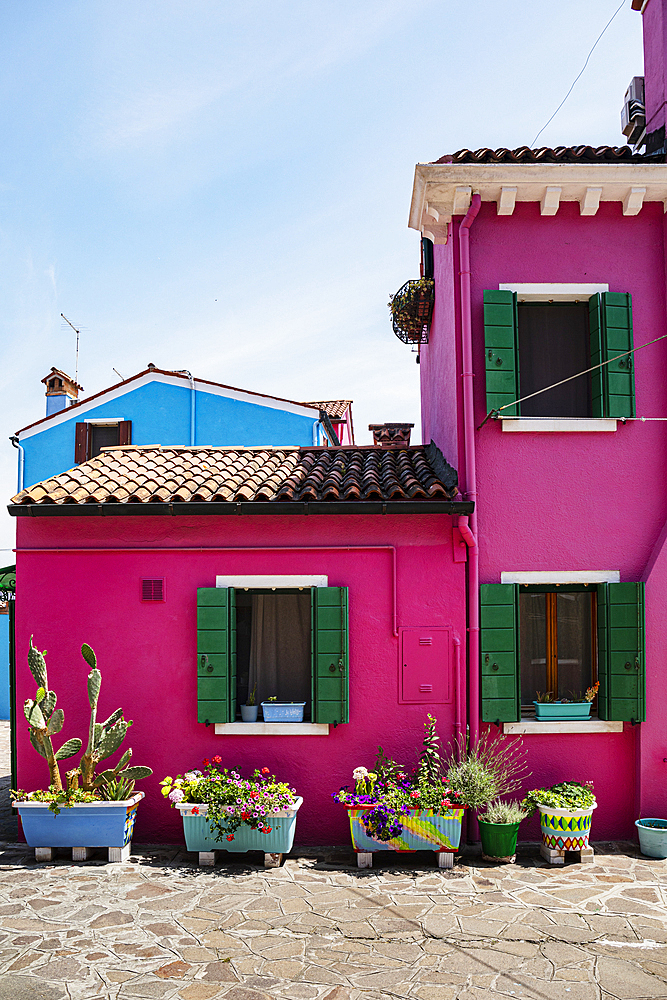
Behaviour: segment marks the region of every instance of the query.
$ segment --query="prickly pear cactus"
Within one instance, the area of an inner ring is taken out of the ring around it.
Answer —
[[[28,663],[32,674],[38,686],[34,699],[27,699],[24,705],[24,713],[29,725],[29,734],[31,743],[38,753],[46,759],[50,774],[50,785],[57,791],[63,790],[58,761],[66,759],[79,752],[82,744],[80,740],[75,738],[67,741],[55,752],[51,738],[62,730],[64,723],[64,713],[62,709],[56,709],[56,693],[48,689],[46,661],[46,651],[40,652],[33,645],[31,635],[28,656]]]

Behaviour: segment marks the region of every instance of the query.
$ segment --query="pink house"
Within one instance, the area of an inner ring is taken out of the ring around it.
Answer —
[[[599,803],[594,826],[595,839],[633,837],[636,816],[667,816],[667,611],[666,481],[667,427],[667,310],[665,276],[667,177],[665,144],[667,0],[643,3],[646,74],[644,110],[641,78],[634,81],[623,119],[635,147],[464,150],[416,168],[409,224],[422,233],[427,265],[434,256],[435,308],[428,343],[420,345],[423,440],[433,439],[459,470],[463,495],[477,505],[473,514],[460,520],[462,532],[473,536],[468,567],[468,712],[472,734],[487,726],[523,736],[533,774],[530,786],[570,779],[593,780]],[[581,696],[596,681],[600,685],[590,721],[544,723],[535,720],[534,702],[549,691],[556,698]]]
[[[141,785],[147,796],[139,812],[136,840],[147,842],[182,841],[181,820],[159,795],[160,778],[190,769],[216,753],[245,772],[264,765],[293,784],[304,798],[297,831],[299,843],[343,843],[349,839],[346,813],[329,798],[361,763],[371,764],[378,744],[398,759],[413,759],[428,711],[436,714],[442,739],[447,740],[465,725],[465,564],[454,542],[453,521],[473,506],[457,497],[456,474],[436,447],[241,448],[129,446],[108,447],[101,455],[18,494],[9,510],[17,517],[17,705],[35,692],[25,659],[31,634],[40,649],[47,648],[50,681],[66,714],[64,737],[84,734],[87,724],[86,665],[78,652],[83,641],[94,647],[102,673],[101,713],[121,705],[134,724],[130,733],[135,762],[150,765],[155,773]],[[239,708],[256,681],[258,698],[306,702],[304,723],[242,723]],[[44,786],[46,770],[18,721],[18,784],[25,789]],[[259,641],[276,646],[274,674],[252,661],[251,646]]]

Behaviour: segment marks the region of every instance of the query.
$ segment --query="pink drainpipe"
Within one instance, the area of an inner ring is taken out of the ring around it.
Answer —
[[[480,666],[479,647],[479,555],[477,527],[477,500],[473,380],[472,333],[469,230],[481,207],[481,197],[479,193],[474,193],[470,207],[459,228],[462,350],[462,383],[463,393],[465,498],[476,503],[471,517],[459,516],[458,528],[469,549],[467,586],[468,584],[468,711],[470,740],[473,745],[477,742],[479,734],[480,700],[479,673]]]

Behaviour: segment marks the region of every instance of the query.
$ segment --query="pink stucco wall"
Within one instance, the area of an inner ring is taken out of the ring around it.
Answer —
[[[332,803],[329,795],[350,780],[353,767],[372,764],[378,743],[399,760],[413,761],[428,710],[437,716],[443,744],[452,736],[455,704],[407,705],[398,703],[398,641],[392,633],[392,553],[385,548],[346,552],[346,546],[396,546],[398,626],[450,626],[463,641],[465,634],[464,564],[452,562],[450,516],[303,516],[288,517],[18,518],[17,570],[21,599],[17,604],[18,704],[35,694],[25,657],[30,636],[48,653],[49,681],[66,716],[63,738],[85,734],[87,725],[86,666],[78,651],[85,640],[95,649],[103,676],[100,712],[103,718],[120,704],[134,723],[126,741],[134,750],[134,762],[152,766],[155,775],[140,784],[147,796],[139,811],[136,841],[181,842],[182,832],[178,814],[168,808],[158,791],[161,778],[199,765],[203,757],[219,753],[226,764],[248,769],[266,766],[293,783],[305,800],[298,821],[297,842],[314,844],[350,842],[344,811]],[[331,730],[327,737],[220,737],[196,722],[196,587],[215,585],[216,574],[261,574],[328,574],[330,586],[349,586],[350,622],[350,723]],[[18,724],[18,779],[20,788],[42,787],[48,781],[45,765],[30,746],[25,725]],[[166,603],[141,604],[140,578],[166,577]],[[269,546],[275,551],[203,551],[197,547]],[[313,546],[312,551],[290,552],[290,546]],[[36,551],[55,546],[62,548],[58,554]]]
[[[623,581],[641,580],[666,520],[665,460],[667,456],[667,423],[631,422],[612,433],[503,433],[499,422],[490,420],[476,434],[481,583],[499,583],[502,570],[619,570]],[[512,216],[498,217],[494,204],[484,204],[471,230],[472,303],[475,383],[475,424],[478,428],[486,414],[484,359],[483,291],[508,282],[608,283],[611,291],[632,292],[635,346],[666,333],[664,220],[662,204],[646,204],[637,217],[623,217],[621,203],[603,203],[595,217],[580,217],[578,204],[563,203],[555,217],[542,217],[538,203],[518,203]],[[644,789],[651,789],[651,808],[667,815],[663,753],[653,748],[651,758],[639,757],[639,737],[628,723],[623,734],[526,735],[534,785],[569,778],[594,780],[600,803],[595,820],[595,837],[631,836],[641,791],[636,779],[641,773]],[[647,584],[648,620],[648,723],[643,727],[644,741],[661,726],[667,686],[664,610],[657,604],[658,568]],[[430,367],[424,368],[427,430],[438,444],[449,440],[448,427],[452,422],[451,403],[435,406],[442,352],[451,354],[454,322],[449,306],[441,303],[429,346]],[[666,340],[635,355],[636,403],[639,416],[665,416]],[[455,220],[448,246],[435,248],[439,279],[435,298],[450,295],[459,220]],[[655,641],[659,618],[663,637],[659,652]]]

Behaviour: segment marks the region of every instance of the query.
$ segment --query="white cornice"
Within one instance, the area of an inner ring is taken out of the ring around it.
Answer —
[[[636,215],[647,202],[667,203],[667,164],[621,163],[601,162],[597,163],[564,163],[416,164],[408,227],[421,231],[428,230],[437,243],[446,243],[448,225],[453,215],[465,213],[470,203],[471,193],[480,193],[483,202],[496,202],[499,215],[512,215],[517,202],[536,202],[540,204],[542,214],[556,214],[562,202],[579,202],[581,216],[595,215],[601,202],[622,202],[624,215]]]

